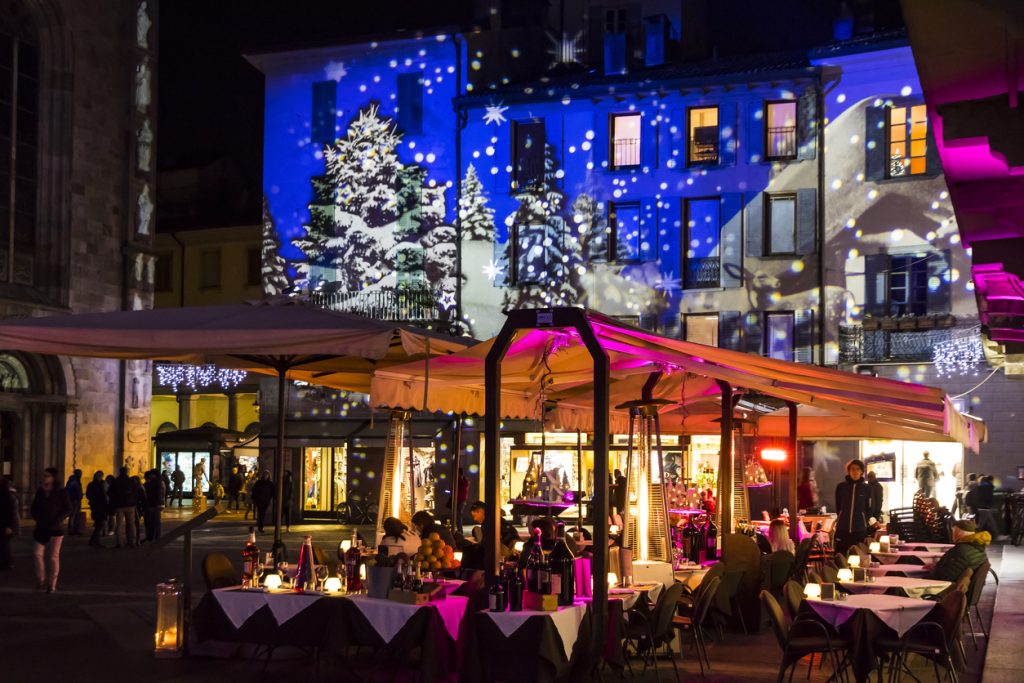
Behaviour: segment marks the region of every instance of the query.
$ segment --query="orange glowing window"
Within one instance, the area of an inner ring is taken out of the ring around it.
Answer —
[[[895,106],[890,108],[888,126],[888,138],[889,156],[887,173],[888,177],[899,177],[926,173],[927,137],[928,129],[926,107],[922,104],[910,106]]]

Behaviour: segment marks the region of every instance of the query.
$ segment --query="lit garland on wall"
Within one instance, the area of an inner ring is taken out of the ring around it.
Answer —
[[[211,364],[202,365],[180,364],[156,364],[156,368],[158,385],[171,387],[176,393],[183,386],[194,392],[216,384],[225,389],[233,389],[243,382],[247,376],[247,371],[221,368]]]
[[[933,347],[933,359],[936,371],[939,377],[952,377],[960,375],[968,375],[977,376],[979,364],[985,359],[978,328],[974,328],[968,333],[945,341],[936,343]]]

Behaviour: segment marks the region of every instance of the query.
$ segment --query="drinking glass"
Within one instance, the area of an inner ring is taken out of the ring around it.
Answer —
[[[258,588],[262,586],[262,580],[265,574],[266,567],[263,562],[257,562],[254,568],[253,579],[253,583],[254,587]]]
[[[329,575],[329,568],[325,565],[318,565],[315,569],[315,574],[317,582],[317,590],[322,590],[325,581]]]
[[[278,563],[277,568],[281,576],[282,580],[282,585],[285,586],[290,583],[290,578],[288,573],[289,563],[286,561],[282,561]]]

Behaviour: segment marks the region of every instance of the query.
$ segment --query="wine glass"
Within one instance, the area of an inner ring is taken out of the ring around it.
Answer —
[[[318,565],[315,569],[315,574],[317,582],[317,590],[322,590],[324,583],[329,575],[329,568],[325,565]]]
[[[266,568],[265,564],[261,561],[260,561],[255,564],[253,576],[253,581],[254,587],[258,588],[262,586],[263,581],[262,581],[265,574]]]
[[[289,563],[285,560],[278,562],[277,569],[281,576],[282,580],[282,585],[285,586],[289,584],[290,578],[288,573]]]

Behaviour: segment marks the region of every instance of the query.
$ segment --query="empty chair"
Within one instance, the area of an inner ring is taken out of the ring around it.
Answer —
[[[841,639],[832,637],[824,624],[809,618],[798,618],[791,622],[787,620],[779,604],[771,594],[762,590],[760,597],[763,609],[768,613],[772,628],[783,654],[777,680],[782,681],[786,671],[798,664],[804,656],[819,654],[829,656],[835,674],[833,678],[839,678],[840,670],[841,654],[846,648],[846,643]]]
[[[792,573],[795,558],[794,554],[787,551],[779,551],[761,557],[761,588],[777,595]]]
[[[898,680],[906,665],[906,659],[909,654],[916,654],[932,661],[936,674],[935,679],[937,683],[941,680],[938,669],[940,665],[944,667],[951,682],[956,683],[958,679],[952,657],[953,647],[958,644],[960,625],[967,610],[967,600],[963,593],[956,591],[951,591],[942,598],[922,621],[910,628],[901,638],[883,639],[876,643],[880,653],[891,653],[892,680]]]
[[[969,589],[967,595],[967,605],[965,615],[969,626],[971,630],[972,640],[977,651],[978,648],[975,628],[971,614],[971,608],[973,607],[984,636],[988,638],[987,630],[985,626],[978,606],[990,568],[991,568],[990,562],[986,560],[978,567],[974,571],[971,577]]]
[[[634,652],[641,653],[640,643],[647,643],[647,650],[660,682],[660,674],[657,670],[657,653],[660,648],[665,647],[671,660],[678,682],[679,676],[675,654],[672,649],[672,643],[674,639],[673,620],[677,604],[682,594],[682,584],[674,584],[662,592],[652,611],[648,614],[636,608],[627,611],[625,615],[624,643],[623,648],[627,649],[630,643],[634,643]],[[645,671],[648,657],[644,656]]]
[[[690,633],[697,652],[701,670],[701,675],[705,676],[705,662],[709,670],[711,667],[703,631],[703,624],[720,588],[722,581],[721,576],[716,576],[700,593],[691,615],[683,616],[678,615],[673,618],[672,625],[675,629]]]
[[[799,610],[804,598],[803,587],[798,581],[790,580],[784,586],[783,592],[786,605],[791,619],[795,620],[798,614]]]
[[[215,552],[206,554],[202,562],[202,574],[208,590],[238,585],[240,582],[238,574],[230,559],[225,554]]]

